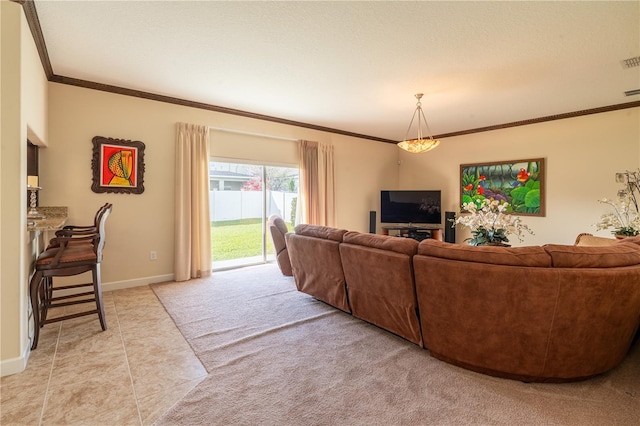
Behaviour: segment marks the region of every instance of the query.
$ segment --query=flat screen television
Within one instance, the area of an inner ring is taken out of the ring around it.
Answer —
[[[441,190],[381,190],[381,223],[433,224],[441,224],[442,220],[441,209]]]

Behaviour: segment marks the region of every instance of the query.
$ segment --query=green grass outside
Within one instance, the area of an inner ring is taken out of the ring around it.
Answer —
[[[248,257],[260,256],[262,253],[262,221],[259,219],[243,219],[245,220],[224,221],[212,222],[211,236],[212,238],[212,261],[220,261]],[[270,234],[267,229],[266,247],[268,255],[274,253],[273,245]],[[287,223],[288,228],[292,230],[292,225]]]

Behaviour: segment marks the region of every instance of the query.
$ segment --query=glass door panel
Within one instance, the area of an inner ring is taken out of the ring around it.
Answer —
[[[261,263],[276,259],[270,235],[266,228],[266,220],[272,214],[279,214],[292,230],[296,215],[298,180],[298,170],[294,168],[277,167],[237,163],[217,162],[210,162],[210,198],[212,249],[212,265],[214,270],[224,269]]]
[[[265,216],[267,218],[273,214],[276,214],[283,218],[289,231],[293,231],[296,221],[298,193],[299,174],[297,168],[265,166],[266,195]],[[267,230],[266,260],[271,261],[275,260],[275,253],[270,235]]]

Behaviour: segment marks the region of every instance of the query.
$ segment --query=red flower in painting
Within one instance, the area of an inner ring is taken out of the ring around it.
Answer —
[[[529,173],[523,168],[521,168],[517,176],[517,180],[520,182],[524,183],[525,182],[529,179],[530,173]]]
[[[486,176],[484,175],[480,175],[479,178],[479,180],[483,181],[486,180]]]
[[[477,191],[478,194],[480,195],[484,195],[484,188],[482,186],[478,186]]]
[[[463,190],[469,191],[473,189],[473,184],[469,184],[463,188],[465,189]]]

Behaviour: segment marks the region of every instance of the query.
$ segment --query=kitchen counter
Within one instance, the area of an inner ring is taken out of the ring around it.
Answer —
[[[68,207],[38,207],[37,209],[39,213],[45,216],[43,219],[27,219],[27,231],[54,231],[62,228],[68,219]]]

